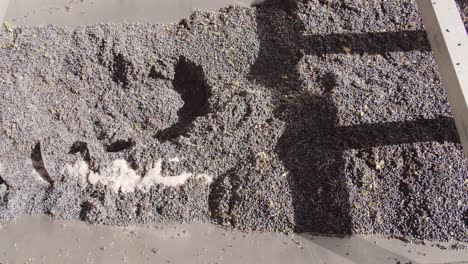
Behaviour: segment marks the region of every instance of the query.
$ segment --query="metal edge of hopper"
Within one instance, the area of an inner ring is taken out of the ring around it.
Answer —
[[[437,62],[442,81],[444,85],[453,116],[464,151],[465,157],[468,157],[468,108],[467,104],[468,98],[468,38],[465,27],[463,23],[454,0],[416,0],[419,9],[436,62]]]

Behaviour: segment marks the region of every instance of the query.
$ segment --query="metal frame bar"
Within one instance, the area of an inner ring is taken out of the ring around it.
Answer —
[[[448,99],[457,128],[460,140],[463,146],[465,157],[468,157],[468,108],[467,104],[468,98],[468,37],[463,23],[454,0],[416,0],[423,20],[429,41],[439,68],[440,75],[446,91]]]

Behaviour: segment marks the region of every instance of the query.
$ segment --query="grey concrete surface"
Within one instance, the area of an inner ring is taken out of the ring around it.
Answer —
[[[4,22],[4,17],[7,9],[8,7],[9,0],[0,0],[0,21]]]
[[[196,9],[211,10],[215,10],[231,4],[250,4],[260,2],[260,0],[160,0],[156,1],[138,0],[39,0],[32,1],[28,0],[11,0],[5,19],[16,25],[38,25],[51,24],[72,26],[75,25],[84,25],[102,22],[161,23],[176,23],[182,18],[187,16]],[[1,0],[5,3],[9,0]],[[0,6],[0,9],[5,7]]]
[[[468,263],[468,251],[443,250],[438,247],[429,244],[425,246],[408,244],[396,239],[387,239],[374,236],[354,236],[350,238],[333,238],[320,236],[290,235],[271,233],[246,233],[225,230],[213,225],[201,223],[183,224],[171,223],[124,227],[93,226],[80,222],[60,221],[52,220],[46,217],[28,216],[9,223],[0,223],[0,263],[341,263],[345,264],[350,263],[368,264],[375,263]]]

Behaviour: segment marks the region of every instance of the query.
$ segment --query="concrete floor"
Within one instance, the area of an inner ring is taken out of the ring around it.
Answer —
[[[224,230],[213,225],[200,223],[186,224],[166,223],[146,226],[116,227],[92,226],[81,222],[55,221],[46,217],[26,216],[12,222],[0,224],[0,263],[143,263],[147,262],[158,263],[399,263],[468,263],[468,250],[443,250],[430,244],[425,246],[409,244],[395,239],[387,239],[374,236],[355,236],[347,238],[335,238],[305,235],[294,235],[253,233],[249,234]],[[0,0],[0,21],[3,17],[14,25],[37,25],[54,24],[71,26],[104,22],[173,23],[188,15],[196,8],[215,10],[229,4],[240,2],[248,4],[256,1],[250,0],[237,1],[229,0],[161,0],[157,1],[139,0],[10,0]]]
[[[2,6],[9,2],[8,10],[4,19],[16,25],[38,25],[53,24],[70,26],[91,24],[102,22],[159,23],[176,23],[182,18],[190,15],[195,9],[212,10],[216,10],[231,4],[250,4],[262,1],[260,0],[159,0],[155,1],[141,0],[33,0],[0,0],[0,20]]]
[[[344,263],[368,264],[384,263],[468,263],[468,251],[442,250],[437,247],[429,245],[424,246],[405,243],[399,240],[382,238],[375,236],[355,236],[347,238],[335,238],[319,236],[274,234],[268,233],[243,233],[236,231],[229,231],[210,224],[199,223],[185,224],[169,223],[140,226],[122,227],[92,226],[82,222],[58,221],[42,216],[25,216],[13,222],[0,224],[0,263],[175,263]]]

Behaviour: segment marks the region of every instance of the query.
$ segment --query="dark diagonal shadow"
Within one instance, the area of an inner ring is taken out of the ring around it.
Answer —
[[[453,120],[447,117],[400,122],[393,122],[345,127],[337,127],[337,111],[329,95],[315,95],[300,93],[303,84],[298,69],[298,63],[304,55],[318,55],[332,53],[346,53],[379,54],[398,51],[402,52],[416,50],[430,51],[430,47],[423,31],[382,32],[316,35],[303,36],[303,23],[294,15],[295,1],[268,0],[256,7],[257,32],[260,43],[257,59],[251,69],[249,77],[252,81],[269,89],[274,93],[282,95],[295,94],[294,99],[277,100],[275,116],[286,123],[286,128],[276,147],[276,151],[289,173],[288,179],[293,200],[295,228],[295,232],[311,232],[325,234],[350,234],[352,230],[348,190],[346,185],[344,151],[348,149],[364,148],[387,145],[431,141],[446,142],[444,141],[459,142]],[[331,83],[323,85],[335,85]]]

